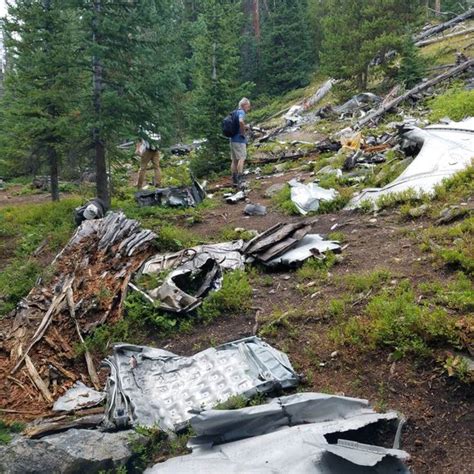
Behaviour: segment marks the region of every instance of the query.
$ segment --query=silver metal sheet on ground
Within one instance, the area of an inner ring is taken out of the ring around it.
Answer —
[[[317,211],[321,201],[333,201],[338,196],[338,192],[334,189],[326,189],[321,187],[314,183],[304,184],[292,179],[288,184],[291,186],[291,199],[301,214],[305,215],[310,212]]]
[[[358,430],[364,429],[364,437],[371,433],[375,438],[381,423],[397,422],[398,416],[395,412],[380,414],[373,411],[364,400],[314,393],[302,393],[272,400],[265,405],[234,410],[215,410],[205,411],[191,420],[191,424],[198,436],[190,441],[189,445],[193,450],[192,454],[171,459],[146,470],[146,474],[225,473],[299,474],[320,473],[331,474],[410,473],[403,463],[409,456],[403,451],[344,440],[345,434],[357,436]],[[332,435],[338,444],[329,444],[327,435]]]
[[[353,209],[359,207],[362,202],[367,201],[375,203],[382,196],[406,191],[410,189],[418,193],[433,193],[435,186],[441,183],[443,179],[447,178],[469,166],[474,158],[474,118],[470,118],[458,123],[452,122],[446,125],[436,125],[427,127],[423,130],[416,127],[404,134],[404,138],[422,144],[422,149],[415,159],[398,178],[382,188],[367,189],[351,200],[346,209]]]
[[[298,377],[285,354],[273,348],[258,338],[253,337],[225,344],[216,348],[210,348],[191,357],[184,357],[165,351],[148,347],[128,345],[118,345],[114,347],[114,354],[106,360],[111,369],[108,385],[107,415],[110,422],[118,426],[123,426],[129,423],[151,427],[156,426],[169,431],[175,431],[184,427],[193,415],[191,411],[200,411],[206,408],[211,408],[235,395],[251,396],[257,393],[264,393],[279,387],[292,387],[298,383]]]
[[[99,405],[104,400],[106,396],[104,392],[99,392],[86,386],[81,381],[77,381],[70,389],[65,392],[65,394],[57,399],[53,406],[53,411],[69,411],[78,410]]]
[[[296,246],[278,257],[273,259],[265,264],[270,267],[280,266],[278,265],[293,266],[298,265],[310,258],[328,251],[340,250],[340,246],[338,242],[325,240],[320,234],[308,234],[299,241]]]

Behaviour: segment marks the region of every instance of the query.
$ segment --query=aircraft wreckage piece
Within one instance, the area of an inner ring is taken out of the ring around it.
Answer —
[[[289,472],[297,474],[324,473],[340,474],[403,473],[410,472],[403,462],[410,457],[406,452],[396,449],[389,449],[370,444],[362,444],[352,440],[362,439],[366,442],[377,442],[380,428],[386,427],[396,432],[398,416],[395,412],[380,414],[371,409],[365,400],[315,393],[302,393],[271,400],[268,404],[235,410],[208,410],[192,418],[190,423],[197,436],[187,444],[194,450],[191,454],[171,459],[146,470],[146,474],[182,474],[194,472],[203,472],[207,474],[248,472],[266,474],[285,474]]]
[[[253,238],[243,246],[242,251],[247,257],[247,262],[257,261],[269,267],[284,266],[298,266],[305,260],[313,256],[317,256],[329,250],[335,251],[339,251],[340,247],[338,243],[334,241],[327,241],[317,234],[308,234],[314,223],[313,221],[303,221],[289,224],[279,223]]]
[[[66,391],[64,395],[57,399],[52,408],[53,411],[73,411],[96,406],[100,404],[105,398],[105,393],[94,390],[84,385],[81,381],[77,381],[71,388]]]
[[[187,426],[189,420],[197,410],[211,408],[235,395],[250,397],[258,393],[266,393],[276,389],[293,387],[297,385],[299,379],[286,355],[267,344],[256,337],[250,337],[205,350],[191,357],[183,357],[161,349],[123,344],[114,346],[114,354],[105,361],[112,371],[107,384],[108,393],[106,416],[111,424],[118,427],[123,427],[129,424],[151,427],[156,426],[168,431],[177,431]]]
[[[192,186],[160,188],[152,190],[140,191],[135,194],[135,199],[140,207],[151,206],[189,207],[195,206],[204,200],[206,193],[200,184],[194,180]]]
[[[304,184],[293,179],[288,183],[291,188],[291,199],[301,214],[305,215],[311,212],[318,210],[321,201],[330,202],[337,198],[338,192],[334,189],[326,189],[321,187],[314,183]]]
[[[300,266],[303,262],[309,258],[320,255],[328,251],[340,252],[340,247],[339,242],[325,240],[320,234],[309,234],[304,237],[292,248],[283,254],[267,262],[267,266],[272,267],[284,266],[289,267]]]
[[[421,149],[419,153],[415,159],[398,178],[382,188],[367,189],[351,200],[346,209],[353,209],[359,207],[362,202],[367,201],[374,203],[382,196],[412,190],[418,194],[423,193],[433,194],[435,186],[445,179],[466,168],[471,164],[474,157],[474,118],[470,118],[458,123],[452,122],[446,125],[438,125],[428,126],[424,130],[414,127],[403,133],[402,137],[408,142],[412,142]]]
[[[146,261],[138,272],[134,283],[129,284],[131,288],[139,292],[149,301],[161,309],[172,312],[179,313],[192,311],[200,305],[204,297],[211,291],[220,289],[224,270],[242,269],[244,265],[244,258],[240,252],[243,245],[243,240],[225,243],[202,245],[172,254],[156,255]],[[167,272],[163,282],[157,287],[146,289],[139,283],[142,277],[164,274]]]

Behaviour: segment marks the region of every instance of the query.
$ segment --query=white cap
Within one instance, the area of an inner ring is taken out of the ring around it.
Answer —
[[[84,218],[88,220],[91,220],[96,218],[99,212],[99,210],[97,206],[93,204],[89,204],[86,208],[83,213]]]

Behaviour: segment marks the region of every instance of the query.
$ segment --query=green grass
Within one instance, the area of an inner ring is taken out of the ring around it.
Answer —
[[[73,214],[74,208],[81,204],[80,198],[69,198],[56,203],[49,203],[30,205],[22,205],[1,209],[0,214],[0,237],[4,243],[0,245],[0,251],[13,242],[15,250],[12,252],[10,261],[0,274],[0,316],[4,315],[13,309],[21,298],[27,294],[41,274],[45,264],[31,254],[43,243],[45,243],[44,252],[58,252],[67,242],[71,236],[74,229]]]
[[[0,445],[4,444],[8,444],[12,439],[14,434],[20,433],[24,430],[25,426],[23,423],[15,422],[11,422],[0,419]]]
[[[431,356],[433,347],[449,345],[458,348],[462,346],[462,332],[456,324],[456,318],[450,316],[444,308],[438,306],[434,307],[418,303],[416,295],[408,281],[402,281],[396,288],[385,289],[371,299],[366,307],[362,316],[355,316],[331,330],[330,337],[336,342],[345,344],[356,345],[364,349],[374,349],[378,347],[389,347],[392,351],[395,359],[410,355],[421,357]]]
[[[448,90],[445,94],[440,95],[429,101],[429,105],[431,112],[429,117],[432,122],[437,122],[444,117],[448,117],[452,120],[459,121],[471,116],[472,116],[474,109],[474,91],[470,90],[466,90],[459,88],[455,88]]]
[[[420,237],[422,244],[422,250],[432,252],[438,261],[452,269],[457,270],[461,270],[470,276],[474,275],[474,217],[469,217],[451,226],[431,226],[424,230]]]
[[[210,293],[200,306],[197,311],[199,317],[206,322],[209,322],[221,315],[223,313],[244,313],[250,309],[252,302],[252,297],[253,293],[247,273],[242,270],[235,270],[235,271],[224,274],[222,288],[218,291]]]
[[[287,185],[272,197],[272,202],[278,210],[287,215],[301,215],[297,208],[295,204],[291,201],[291,186]]]
[[[365,293],[370,290],[374,292],[378,291],[378,290],[392,278],[392,274],[388,270],[382,269],[378,269],[371,272],[356,274],[350,274],[341,278],[343,284],[346,288],[349,291],[353,294]]]
[[[142,296],[135,292],[130,292],[125,301],[125,310],[123,318],[117,321],[113,324],[105,324],[97,327],[91,335],[86,338],[84,346],[78,346],[77,351],[78,355],[82,354],[85,348],[95,353],[103,355],[107,354],[112,344],[120,342],[125,342],[133,344],[142,344],[145,340],[145,336],[150,332],[159,332],[160,335],[165,335],[179,330],[188,323],[188,319],[172,313],[166,313],[156,308],[148,302],[144,300]]]
[[[471,279],[462,272],[458,272],[452,282],[440,281],[420,284],[420,288],[423,292],[425,296],[435,303],[446,307],[453,310],[467,314],[474,314],[474,285]]]
[[[297,278],[300,282],[313,280],[320,281],[324,281],[327,279],[328,271],[337,261],[336,256],[331,252],[327,252],[324,254],[324,258],[320,259],[315,257],[306,260],[302,266],[297,270],[296,275]]]

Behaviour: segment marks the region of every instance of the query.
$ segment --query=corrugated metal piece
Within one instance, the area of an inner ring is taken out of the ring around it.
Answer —
[[[130,422],[135,425],[158,426],[164,430],[173,431],[183,428],[193,415],[189,412],[209,408],[235,395],[251,396],[257,393],[270,391],[278,387],[292,387],[298,383],[298,377],[285,354],[273,348],[256,337],[252,337],[205,350],[191,357],[184,357],[162,350],[146,347],[127,345],[118,345],[114,347],[114,354],[106,360],[111,369],[108,385],[108,404],[107,415],[110,422],[120,427]]]
[[[410,457],[403,451],[343,440],[345,433],[357,439],[358,430],[364,429],[364,436],[376,435],[381,423],[393,423],[394,429],[398,415],[393,412],[382,414],[374,412],[364,400],[313,393],[302,393],[273,400],[265,405],[230,411],[209,410],[191,419],[191,424],[198,436],[189,442],[193,450],[192,454],[168,460],[147,470],[146,474],[225,473],[305,474],[314,473],[336,474],[409,473],[408,469],[402,462]],[[328,434],[337,440],[337,444],[330,444],[327,439]]]
[[[296,246],[278,257],[271,260],[266,263],[267,266],[272,267],[281,265],[288,266],[295,266],[299,265],[309,258],[323,253],[329,251],[340,251],[340,246],[338,242],[325,240],[320,234],[309,234],[299,241]]]
[[[404,192],[411,189],[418,193],[433,193],[435,186],[445,179],[466,168],[471,164],[474,157],[474,118],[470,118],[460,122],[452,122],[446,125],[435,125],[427,127],[423,130],[414,127],[404,134],[403,138],[423,145],[422,149],[415,159],[397,179],[382,188],[367,189],[351,200],[346,209],[356,209],[362,202],[367,201],[375,203],[380,197],[388,194]]]

